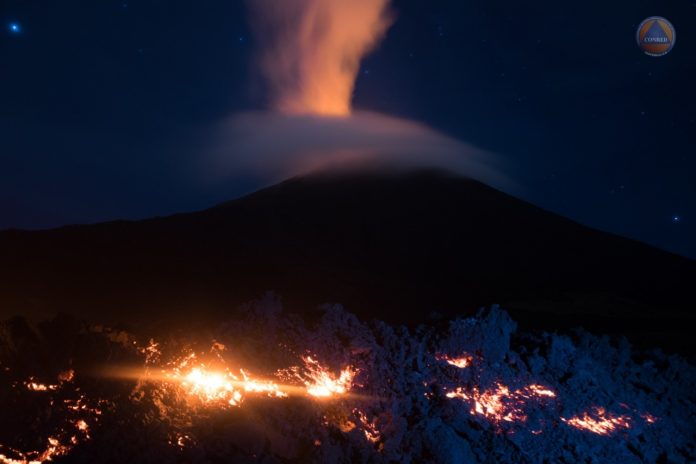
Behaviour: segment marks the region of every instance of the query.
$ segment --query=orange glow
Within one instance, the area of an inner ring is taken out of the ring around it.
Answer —
[[[467,368],[471,365],[473,361],[473,357],[465,353],[461,356],[457,357],[451,357],[447,355],[440,355],[436,356],[436,359],[444,361],[451,365],[461,369]]]
[[[172,380],[179,384],[187,394],[205,403],[224,403],[231,406],[240,406],[247,394],[262,394],[270,397],[283,398],[288,396],[276,382],[253,379],[248,373],[241,369],[239,375],[235,375],[229,369],[210,369],[203,363],[197,361],[195,354],[191,354],[183,359],[179,364],[170,370],[164,372],[164,379]]]
[[[71,441],[71,445],[62,444],[58,438],[54,437],[48,437],[46,448],[42,451],[35,451],[23,453],[17,450],[11,449],[7,449],[13,454],[19,458],[11,458],[4,454],[0,454],[0,464],[39,464],[52,461],[56,458],[68,455],[74,445],[78,442],[77,437],[72,437]],[[0,445],[0,449],[6,448]]]
[[[392,22],[388,9],[389,0],[298,0],[288,1],[266,0],[254,0],[250,2],[261,47],[260,67],[272,93],[274,109],[287,114],[308,114],[328,116],[346,116],[350,114],[353,90],[362,58],[375,48]]]
[[[42,391],[57,390],[59,386],[55,385],[48,385],[31,381],[26,383],[25,384],[27,388],[28,389],[34,391]]]
[[[44,450],[22,451],[0,444],[0,464],[37,464],[52,461],[56,458],[68,455],[76,445],[91,438],[89,434],[89,426],[86,420],[74,417],[57,429],[54,435],[48,437]],[[43,395],[50,395],[52,406],[55,400],[52,395],[75,387],[71,384],[76,373],[71,369],[58,374],[58,384],[48,384],[39,382],[31,376],[28,381],[14,384],[17,388],[21,386],[32,392]],[[61,400],[64,407],[74,415],[79,415],[85,417],[95,417],[101,414],[101,409],[88,405],[86,396],[82,393],[75,399],[68,398]]]
[[[471,404],[471,414],[483,416],[490,421],[496,424],[504,422],[524,422],[528,419],[524,410],[529,400],[543,398],[556,398],[555,392],[541,385],[534,384],[512,391],[505,385],[498,383],[494,388],[482,391],[475,387],[469,391],[459,387],[453,391],[446,393],[447,397],[452,399],[456,398],[466,401]]]
[[[351,367],[344,368],[336,375],[310,356],[302,357],[303,365],[281,370],[274,375],[284,380],[284,383],[253,377],[247,369],[232,370],[228,368],[220,353],[226,348],[222,345],[215,343],[210,351],[216,358],[213,363],[199,359],[197,353],[190,353],[170,363],[164,368],[158,371],[148,372],[147,376],[150,380],[170,382],[178,385],[190,397],[209,404],[215,403],[231,406],[240,406],[246,397],[252,395],[273,398],[286,398],[291,394],[304,395],[316,398],[326,398],[339,396],[347,393],[352,387],[356,371]],[[155,351],[151,348],[142,352],[148,361]],[[157,350],[157,358],[161,355]],[[151,342],[151,347],[157,346]]]
[[[343,406],[359,398],[351,395],[359,370],[349,365],[332,369],[318,361],[315,355],[302,355],[299,365],[275,372],[275,378],[258,378],[245,369],[230,369],[222,353],[226,348],[217,342],[213,344],[209,353],[199,354],[190,350],[168,362],[162,362],[162,353],[158,344],[152,340],[145,348],[137,348],[145,360],[145,370],[126,369],[128,378],[142,380],[155,383],[155,388],[161,391],[173,388],[187,399],[185,407],[202,405],[207,408],[219,408],[240,407],[248,397],[281,399],[295,394],[318,402],[343,398]],[[642,421],[648,426],[660,420],[649,413],[631,409],[628,404],[618,403],[627,413],[622,415],[610,413],[604,407],[595,407],[588,411],[570,418],[557,417],[536,421],[536,415],[531,411],[545,408],[553,414],[557,393],[545,385],[533,383],[514,389],[498,381],[489,388],[471,387],[458,387],[445,392],[446,398],[462,400],[470,413],[491,423],[495,431],[515,433],[507,424],[525,423],[529,432],[535,436],[543,433],[546,426],[558,419],[574,429],[599,435],[608,435],[631,428],[634,422]],[[35,464],[54,460],[67,455],[77,446],[90,439],[102,413],[101,408],[110,404],[105,400],[93,401],[74,384],[75,372],[71,370],[59,374],[57,383],[41,383],[34,376],[23,382],[14,382],[13,386],[27,394],[51,400],[51,405],[59,404],[69,416],[47,439],[44,450],[20,451],[0,444],[0,464]],[[326,426],[335,426],[344,433],[361,433],[366,441],[379,447],[384,438],[377,424],[388,426],[389,416],[380,416],[350,405],[351,414],[341,415],[343,422],[334,422],[325,415],[322,423]],[[474,358],[465,352],[456,356],[438,355],[434,357],[460,369],[471,367]],[[195,438],[177,430],[168,436],[168,441],[172,447],[184,449],[195,443]],[[428,400],[432,399],[438,389],[423,393]],[[61,396],[67,392],[73,392],[72,397]],[[423,381],[423,386],[428,387],[432,382]],[[445,373],[454,374],[455,370],[449,369]]]
[[[169,444],[177,447],[181,450],[185,449],[188,446],[194,442],[190,436],[186,434],[181,434],[177,433],[173,438],[169,440]]]
[[[627,429],[631,427],[631,417],[627,415],[615,415],[606,411],[604,407],[596,407],[590,412],[586,412],[579,416],[575,416],[569,419],[561,418],[561,420],[569,425],[578,429],[588,431],[600,435],[610,435],[620,429]]]
[[[381,434],[378,429],[376,424],[376,420],[370,421],[365,413],[357,409],[354,409],[353,412],[357,416],[359,421],[362,426],[363,433],[365,437],[369,442],[374,443],[379,442],[381,438]]]
[[[543,386],[534,384],[528,386],[525,390],[533,396],[542,396],[554,398],[556,397],[556,393],[553,391]]]
[[[356,373],[351,367],[344,368],[337,377],[312,357],[306,355],[303,359],[305,366],[305,372],[302,377],[308,394],[314,397],[319,397],[326,398],[347,393],[352,387],[353,379]]]

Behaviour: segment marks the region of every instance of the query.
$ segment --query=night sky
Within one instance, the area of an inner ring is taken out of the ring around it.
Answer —
[[[364,61],[355,92],[355,107],[416,120],[506,158],[524,199],[594,227],[638,239],[687,256],[696,257],[696,67],[696,3],[692,1],[655,0],[602,2],[512,1],[395,0],[398,19],[379,49]],[[202,209],[257,188],[251,178],[214,186],[200,181],[190,168],[196,157],[196,133],[237,112],[264,108],[268,102],[253,70],[254,45],[242,0],[193,0],[75,1],[1,0],[0,15],[0,228],[38,228],[122,218],[132,219]],[[639,22],[651,15],[665,16],[676,26],[676,48],[665,57],[646,57],[634,42]]]

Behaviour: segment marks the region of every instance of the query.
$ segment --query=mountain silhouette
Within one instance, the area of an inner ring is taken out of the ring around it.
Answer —
[[[436,171],[425,170],[399,174],[375,172],[324,173],[295,178],[204,211],[139,221],[120,221],[42,231],[5,231],[0,233],[0,306],[3,316],[18,314],[39,316],[62,311],[93,320],[147,327],[174,325],[181,327],[232,318],[239,306],[272,290],[282,299],[285,308],[308,317],[318,314],[318,305],[337,302],[358,315],[412,326],[458,315],[468,315],[485,305],[500,304],[525,326],[542,329],[564,329],[577,325],[610,333],[626,334],[637,343],[686,350],[694,348],[689,331],[693,324],[693,291],[696,280],[696,262],[626,238],[594,230],[515,198],[476,181]]]

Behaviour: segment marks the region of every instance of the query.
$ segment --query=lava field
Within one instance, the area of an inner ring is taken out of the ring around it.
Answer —
[[[474,317],[412,328],[362,321],[339,306],[325,306],[320,320],[309,322],[283,311],[279,301],[271,296],[248,306],[239,316],[205,333],[188,334],[183,330],[152,337],[62,316],[33,326],[19,317],[0,323],[0,463],[59,462],[267,462],[407,462],[476,463],[499,462],[559,463],[684,463],[696,461],[696,371],[691,363],[680,356],[634,349],[626,340],[593,335],[580,329],[561,334],[521,332],[506,312],[496,307],[482,310]]]

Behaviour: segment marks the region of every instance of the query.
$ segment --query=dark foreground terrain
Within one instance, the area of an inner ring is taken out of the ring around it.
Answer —
[[[480,307],[501,303],[526,329],[565,329],[579,324],[601,333],[626,334],[636,344],[694,352],[691,331],[694,326],[693,293],[696,281],[696,262],[624,238],[593,230],[514,198],[475,181],[426,170],[403,175],[374,173],[326,174],[294,179],[205,211],[135,222],[122,221],[33,232],[7,231],[0,233],[0,315],[22,314],[40,318],[60,311],[110,323],[156,326],[211,322],[229,318],[236,307],[271,290],[282,296],[286,309],[304,313],[322,303],[340,302],[363,319],[375,318],[411,326],[475,312]]]

